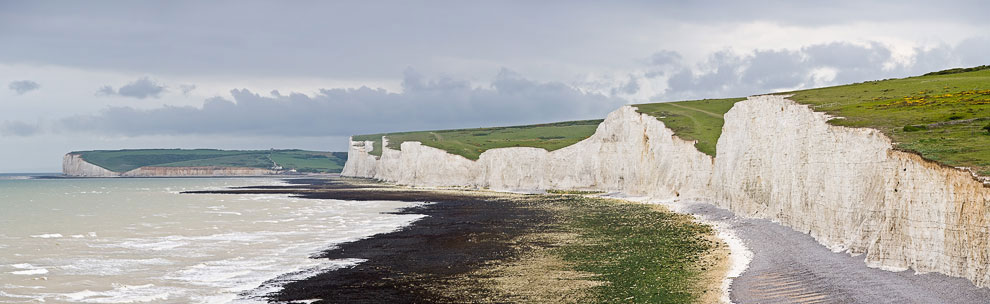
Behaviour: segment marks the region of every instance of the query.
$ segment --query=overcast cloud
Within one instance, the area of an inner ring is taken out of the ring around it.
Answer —
[[[15,94],[21,95],[31,91],[39,89],[40,85],[36,82],[29,80],[21,80],[17,81],[9,82],[8,88],[17,93]]]
[[[982,37],[965,40],[956,47],[944,45],[928,50],[915,49],[916,58],[911,64],[887,66],[895,59],[892,50],[876,41],[863,45],[840,42],[810,45],[797,50],[755,50],[752,54],[740,55],[727,51],[716,52],[696,66],[683,66],[668,79],[668,88],[663,94],[653,97],[658,100],[676,100],[711,97],[736,97],[806,88],[853,83],[862,81],[913,76],[952,67],[986,65],[990,59],[974,54],[990,54],[990,39]],[[662,55],[675,58],[678,56]]]
[[[303,1],[179,1],[0,1],[0,82],[9,86],[0,92],[0,147],[17,147],[0,157],[0,172],[44,167],[56,169],[61,155],[73,147],[110,149],[148,147],[162,141],[173,147],[249,147],[266,148],[323,147],[327,150],[346,150],[348,135],[375,132],[488,126],[600,118],[621,104],[739,96],[914,75],[947,68],[990,64],[990,18],[984,17],[990,6],[986,1],[834,1],[818,3],[799,1],[632,1],[603,3],[598,1]],[[301,139],[321,139],[327,142],[304,146]]]
[[[117,95],[127,97],[142,99],[149,97],[158,98],[166,90],[166,86],[158,83],[148,77],[142,77],[134,81],[126,84],[115,90],[112,86],[107,85],[100,88],[97,92],[98,95],[107,96]],[[184,86],[182,90],[185,94],[195,88],[194,86],[188,89]]]
[[[58,126],[65,131],[86,131],[134,136],[195,134],[309,136],[332,135],[348,135],[377,132],[439,128],[452,128],[548,122],[571,119],[596,119],[624,104],[624,100],[595,93],[585,93],[565,84],[552,82],[542,83],[528,80],[508,70],[501,70],[487,86],[475,87],[465,81],[448,78],[428,78],[410,69],[404,75],[401,94],[365,87],[346,89],[322,89],[312,96],[298,93],[283,94],[277,91],[262,95],[244,88],[232,90],[233,100],[217,97],[206,100],[202,107],[177,107],[169,106],[148,110],[139,110],[132,107],[111,107],[95,115],[81,115],[63,119]]]

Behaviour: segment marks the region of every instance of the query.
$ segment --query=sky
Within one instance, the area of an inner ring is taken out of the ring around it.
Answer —
[[[349,135],[397,131],[497,126],[599,118],[625,104],[742,96],[916,75],[942,69],[990,64],[990,3],[983,1],[334,1],[0,1],[0,172],[60,172],[62,154],[75,150],[142,148],[303,149],[346,152]]]

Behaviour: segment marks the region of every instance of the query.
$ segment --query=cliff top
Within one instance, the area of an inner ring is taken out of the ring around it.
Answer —
[[[745,98],[729,98],[725,99],[709,99],[688,101],[644,104],[633,105],[639,112],[653,116],[660,120],[680,138],[686,140],[697,140],[695,147],[700,151],[714,157],[716,153],[716,143],[721,134],[724,122],[723,115],[737,102],[745,100]]]
[[[593,134],[602,120],[586,120],[532,125],[468,129],[425,131],[375,134],[354,136],[351,140],[360,141],[374,141],[374,148],[371,155],[382,156],[381,137],[387,136],[389,149],[399,150],[401,143],[409,141],[418,141],[424,145],[444,150],[450,153],[463,156],[469,159],[477,160],[482,152],[491,149],[509,147],[528,147],[541,148],[551,151],[571,145],[589,137]]]
[[[973,168],[979,175],[990,176],[990,100],[990,67],[984,66],[975,68],[947,70],[909,78],[872,81],[847,85],[781,93],[793,95],[790,99],[839,118],[829,120],[830,124],[841,126],[873,128],[879,130],[892,139],[896,148],[901,150],[915,152],[928,159],[952,166]]]
[[[877,129],[892,139],[897,149],[918,153],[925,158],[952,166],[973,168],[979,175],[990,176],[990,65],[971,68],[960,68],[928,73],[922,76],[874,81],[838,86],[779,93],[793,95],[790,99],[837,118],[829,122],[834,125]],[[551,151],[565,147],[591,136],[600,120],[590,120],[525,126],[374,134],[355,136],[353,140],[370,140],[376,142],[372,155],[381,156],[381,135],[389,138],[389,148],[398,150],[401,142],[414,141],[471,159],[477,159],[480,154],[489,149],[507,147],[537,147]],[[632,105],[638,112],[651,115],[660,120],[679,137],[686,140],[697,140],[696,146],[699,151],[714,156],[724,120],[722,116],[737,102],[745,98],[726,98]]]
[[[329,173],[340,172],[346,160],[346,152],[327,152],[296,150],[227,150],[205,149],[137,149],[135,150],[112,150],[78,151],[69,153],[80,155],[82,159],[97,166],[116,172],[126,172],[141,167],[151,166],[160,167],[195,167],[199,166],[269,168],[279,166],[286,170],[294,169],[300,172]]]

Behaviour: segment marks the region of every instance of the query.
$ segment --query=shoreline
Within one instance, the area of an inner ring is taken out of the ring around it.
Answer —
[[[199,175],[177,176],[74,176],[61,174],[49,175],[8,175],[10,176],[25,177],[31,179],[153,179],[162,178],[171,179],[175,178],[179,179],[184,178],[267,178],[290,179],[306,179],[335,177],[339,177],[341,173],[313,174],[282,174],[260,175]]]
[[[747,246],[746,242],[739,237],[738,233],[725,219],[691,210],[691,203],[687,203],[676,200],[655,200],[648,197],[633,197],[620,193],[608,193],[600,196],[619,199],[637,203],[661,205],[673,212],[690,215],[699,223],[713,228],[716,232],[716,236],[728,246],[729,252],[727,259],[728,267],[722,280],[719,302],[725,304],[732,304],[732,287],[735,280],[744,274],[753,258],[753,253]]]
[[[201,191],[193,193],[262,194],[288,194],[302,198],[368,201],[381,200],[415,201],[428,203],[396,212],[402,214],[423,214],[427,216],[396,231],[342,244],[318,254],[314,258],[356,258],[366,260],[355,266],[322,273],[305,279],[284,284],[282,290],[269,295],[272,302],[319,302],[345,303],[502,302],[585,302],[646,301],[683,302],[693,299],[714,302],[724,297],[722,267],[728,268],[727,249],[710,227],[699,224],[689,216],[675,213],[661,206],[608,198],[597,198],[574,194],[536,195],[450,189],[430,189],[398,187],[364,179],[287,179],[288,186],[248,187],[218,191]],[[603,282],[614,282],[614,287]]]
[[[496,193],[450,193],[396,188],[372,183],[364,184],[357,189],[350,185],[341,185],[325,179],[286,180],[288,186],[262,186],[216,191],[211,193],[244,193],[263,194],[288,193],[301,198],[365,201],[386,200],[420,202],[424,204],[393,212],[393,214],[417,214],[426,216],[395,231],[376,235],[360,240],[338,244],[312,257],[320,259],[360,259],[365,261],[356,265],[318,274],[301,280],[285,283],[280,290],[269,295],[269,301],[291,303],[318,300],[336,303],[384,303],[464,302],[472,299],[436,291],[445,283],[467,275],[485,265],[519,254],[521,250],[512,246],[512,239],[543,228],[551,215],[540,210],[512,207],[513,203]]]
[[[845,252],[833,252],[808,235],[769,220],[740,217],[705,200],[658,201],[643,197],[626,196],[620,193],[608,193],[597,196],[608,199],[617,199],[642,205],[660,205],[675,213],[693,217],[694,221],[712,227],[722,241],[731,249],[727,259],[729,266],[720,289],[719,301],[725,303],[727,299],[734,303],[816,301],[851,303],[874,303],[888,300],[954,303],[983,303],[990,298],[990,289],[977,287],[965,279],[934,273],[917,273],[913,271],[892,272],[867,266],[862,256],[855,256]],[[288,186],[251,187],[243,189],[232,189],[230,193],[289,193],[299,197],[318,198],[361,199],[371,192],[356,192],[327,180],[315,179],[290,181]],[[410,195],[434,192],[499,196],[523,195],[508,193],[396,187],[364,179],[350,179],[377,192],[376,198],[392,200],[408,200]],[[454,302],[451,298],[437,299],[418,298],[419,302]],[[376,235],[363,241],[389,246]],[[405,297],[401,297],[395,301],[406,304]],[[402,229],[415,229],[415,223]],[[332,197],[326,197],[328,191],[332,192]],[[284,299],[303,299],[288,297]]]

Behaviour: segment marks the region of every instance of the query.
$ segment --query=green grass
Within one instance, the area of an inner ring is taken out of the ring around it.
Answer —
[[[697,140],[695,146],[698,150],[715,157],[717,141],[721,134],[724,122],[723,115],[737,102],[746,98],[730,98],[728,99],[713,99],[660,103],[642,104],[634,105],[638,112],[653,116],[660,120],[680,138],[686,140]]]
[[[346,162],[347,156],[347,152],[322,152],[294,150],[284,150],[271,154],[271,159],[280,165],[286,168],[293,168],[300,172],[309,172],[313,173],[326,172],[330,172],[339,173]]]
[[[953,69],[929,73],[923,76],[867,82],[840,86],[781,93],[794,95],[790,99],[839,118],[828,121],[834,125],[877,129],[892,138],[896,149],[918,153],[923,157],[948,165],[970,167],[983,175],[990,175],[990,133],[984,128],[990,120],[990,65],[971,68]],[[575,143],[592,135],[601,120],[593,120],[526,126],[378,134],[355,136],[354,140],[370,140],[375,142],[372,154],[380,156],[382,150],[380,136],[387,135],[390,141],[388,147],[397,150],[402,142],[414,141],[474,160],[483,152],[489,149],[506,147],[536,147],[552,151]],[[722,117],[734,104],[745,98],[728,98],[634,105],[638,111],[658,118],[680,138],[697,141],[695,145],[698,150],[712,156],[716,155],[716,146],[724,121]]]
[[[924,76],[868,82],[839,86],[783,93],[794,95],[790,99],[803,104],[807,104],[817,111],[821,111],[842,118],[829,120],[830,124],[841,126],[875,128],[892,138],[897,149],[919,153],[922,157],[948,165],[971,167],[983,174],[990,173],[990,134],[982,129],[988,122],[981,118],[990,118],[990,71],[985,68],[970,68],[930,73]],[[954,124],[937,124],[944,122],[954,122]]]
[[[694,222],[690,216],[661,210],[647,204],[633,203],[614,200],[568,196],[561,196],[568,206],[566,225],[573,231],[580,231],[580,241],[560,248],[559,253],[578,270],[595,274],[595,280],[608,282],[592,289],[594,303],[689,303],[698,302],[700,295],[699,288],[707,266],[713,261],[705,259],[719,245],[705,237],[713,233],[710,227]]]
[[[346,153],[340,152],[326,152],[295,150],[250,150],[180,149],[140,149],[138,150],[105,150],[72,152],[80,155],[86,161],[109,170],[117,172],[124,172],[146,166],[169,167],[187,167],[200,166],[270,168],[274,166],[273,161],[286,170],[294,169],[300,172],[325,173],[340,172],[346,159]]]
[[[374,148],[371,155],[381,156],[381,137],[386,135],[389,141],[388,148],[399,151],[401,143],[409,141],[418,141],[424,145],[444,150],[452,154],[459,155],[472,160],[477,160],[481,153],[490,149],[510,147],[529,147],[540,148],[550,151],[556,150],[571,145],[589,137],[593,134],[602,120],[586,120],[534,125],[503,127],[412,132],[372,134],[355,136],[351,139],[358,141],[374,141]]]

